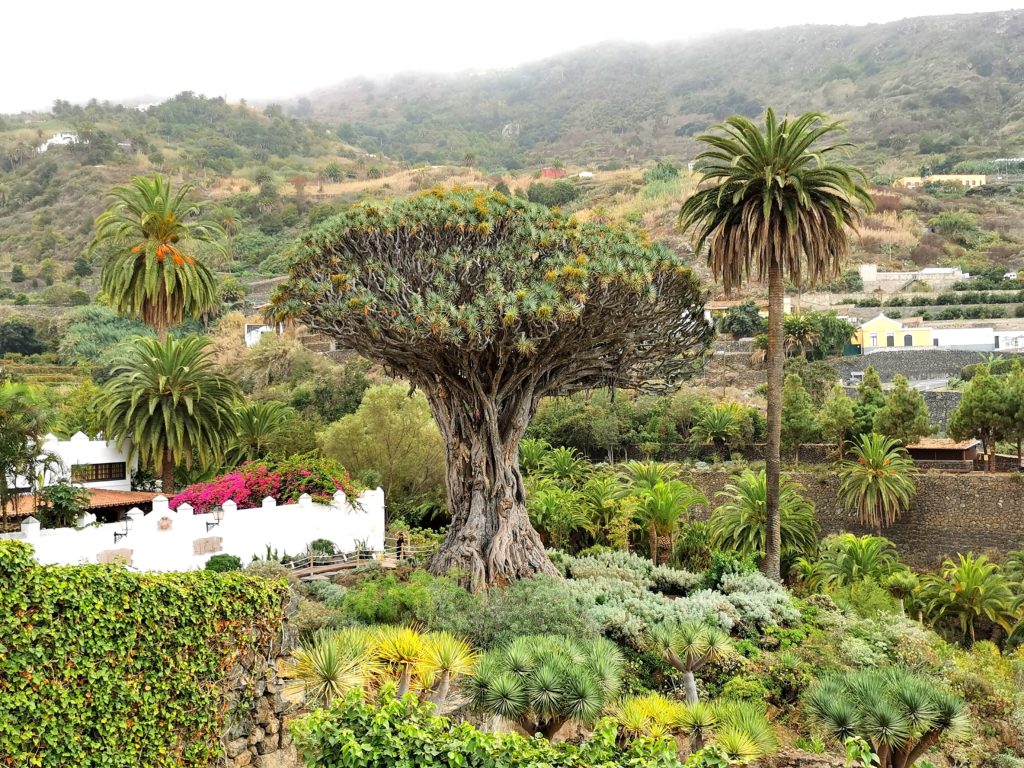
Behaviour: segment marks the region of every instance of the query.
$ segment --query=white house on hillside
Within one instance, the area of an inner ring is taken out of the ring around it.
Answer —
[[[51,146],[64,146],[79,143],[79,137],[77,133],[73,132],[58,132],[37,147],[37,153],[45,153]]]
[[[63,441],[49,433],[41,446],[41,452],[53,454],[59,458],[64,468],[63,476],[69,474],[73,482],[86,488],[125,491],[131,491],[131,476],[137,469],[137,458],[128,459],[128,444],[120,451],[114,442],[100,439],[93,440],[79,431],[69,440]],[[56,482],[63,475],[58,471],[50,471],[44,481],[44,485]]]

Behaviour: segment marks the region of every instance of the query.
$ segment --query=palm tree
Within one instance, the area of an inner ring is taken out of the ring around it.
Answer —
[[[651,488],[643,488],[637,494],[638,503],[637,518],[647,528],[648,532],[651,559],[654,565],[658,565],[661,540],[667,539],[667,548],[669,557],[674,548],[675,533],[681,521],[687,517],[691,508],[697,504],[706,503],[706,498],[695,488],[679,480],[671,480],[667,482],[659,482]]]
[[[531,523],[541,536],[545,545],[555,548],[559,548],[566,543],[574,532],[586,528],[590,522],[583,509],[583,504],[579,493],[573,490],[546,483],[528,493],[527,508]]]
[[[660,483],[668,482],[675,478],[679,471],[679,465],[673,462],[644,461],[632,460],[622,463],[618,468],[624,481],[632,485],[635,490],[649,489]]]
[[[859,536],[846,533],[826,539],[822,546],[818,561],[813,566],[810,585],[815,588],[822,586],[848,586],[866,579],[880,581],[900,569],[895,547],[889,540],[878,536]]]
[[[813,316],[806,314],[793,314],[784,318],[783,326],[784,336],[784,347],[787,354],[792,355],[798,354],[806,356],[806,351],[814,347],[819,343],[821,336],[821,330],[820,325]]]
[[[241,392],[231,379],[217,372],[212,358],[209,338],[192,336],[179,340],[171,339],[161,342],[152,338],[135,338],[122,362],[117,366],[101,392],[98,403],[105,432],[120,445],[130,438],[132,451],[137,453],[143,461],[155,466],[162,475],[162,492],[169,496],[173,490],[175,465],[183,463],[190,468],[196,460],[208,467],[222,455],[227,439],[236,433],[235,407]]]
[[[849,248],[849,230],[859,222],[861,206],[871,208],[871,198],[855,177],[865,178],[861,172],[830,160],[848,144],[815,144],[829,138],[842,127],[819,113],[806,113],[794,119],[778,120],[771,108],[766,112],[763,131],[746,117],[732,116],[718,129],[725,134],[706,134],[698,138],[711,148],[697,155],[706,185],[684,203],[678,217],[683,231],[695,231],[697,251],[708,245],[708,263],[728,294],[747,278],[768,282],[768,350],[767,433],[768,535],[762,570],[771,578],[780,579],[781,529],[779,499],[781,471],[781,395],[783,379],[783,301],[785,277],[800,287],[806,280],[812,285],[836,275]]]
[[[691,441],[697,444],[713,443],[717,455],[725,457],[725,449],[734,444],[740,436],[744,415],[742,405],[734,402],[715,405],[705,409],[690,430]]]
[[[1000,626],[1009,634],[1012,629],[1014,596],[998,565],[989,561],[985,555],[957,554],[957,561],[945,560],[939,574],[928,574],[924,579],[921,596],[931,621],[937,624],[946,619],[954,620],[960,627],[961,637],[973,645],[976,639],[976,623],[982,618]]]
[[[213,274],[187,250],[190,243],[205,242],[222,251],[223,228],[217,223],[199,220],[201,205],[185,201],[192,187],[186,184],[174,192],[169,181],[157,174],[151,179],[136,176],[125,186],[114,187],[108,195],[112,203],[95,220],[95,234],[89,253],[100,244],[108,244],[115,249],[103,266],[100,285],[120,314],[138,318],[155,328],[159,339],[164,340],[168,328],[180,324],[188,317],[197,318],[214,310],[217,305],[217,287]]]
[[[573,448],[560,446],[547,450],[544,454],[541,464],[541,469],[546,475],[568,483],[574,487],[580,485],[586,478],[590,471],[590,463]]]
[[[237,430],[233,442],[227,454],[226,463],[230,466],[235,466],[246,461],[262,459],[268,455],[274,438],[278,436],[293,412],[291,408],[279,402],[270,401],[248,403],[237,410]]]
[[[694,674],[708,663],[722,659],[732,653],[733,647],[728,634],[719,628],[695,620],[676,624],[661,623],[652,626],[650,640],[653,649],[674,668],[683,673],[683,679],[687,703],[692,705],[699,700]]]
[[[755,472],[747,470],[732,479],[717,496],[725,502],[713,512],[708,522],[712,540],[716,547],[734,550],[745,555],[765,552],[767,538],[768,496],[765,470]],[[817,549],[818,526],[813,503],[800,493],[800,485],[783,476],[780,487],[781,544],[783,552],[811,553]]]
[[[0,387],[0,522],[0,532],[6,529],[9,508],[13,508],[21,491],[17,486],[17,477],[23,477],[32,482],[36,476],[40,451],[39,446],[45,430],[45,410],[43,401],[30,385],[19,383],[2,383]]]
[[[856,510],[862,525],[872,528],[876,535],[881,535],[882,528],[893,525],[900,514],[909,504],[916,491],[913,475],[917,472],[914,462],[896,440],[876,433],[867,433],[856,438],[850,453],[852,458],[843,462],[840,469],[841,482],[839,492],[842,500],[848,511]]]

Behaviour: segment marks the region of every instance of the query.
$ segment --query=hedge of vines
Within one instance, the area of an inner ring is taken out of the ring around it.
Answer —
[[[220,741],[228,706],[222,691],[228,671],[238,660],[266,653],[280,632],[286,587],[251,576],[205,572],[161,574],[134,573],[116,565],[40,566],[32,559],[31,548],[18,541],[0,541],[0,766],[125,767],[206,766],[216,764],[222,752]]]

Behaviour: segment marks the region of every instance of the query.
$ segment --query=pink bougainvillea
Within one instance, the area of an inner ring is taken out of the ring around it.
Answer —
[[[280,504],[296,502],[301,495],[308,494],[316,501],[327,504],[337,490],[342,490],[350,499],[359,494],[348,473],[337,462],[308,456],[297,456],[286,459],[271,461],[248,462],[232,472],[219,476],[208,482],[191,485],[169,500],[172,510],[185,503],[189,503],[197,514],[207,512],[231,499],[241,508],[259,507],[265,497],[272,497]]]

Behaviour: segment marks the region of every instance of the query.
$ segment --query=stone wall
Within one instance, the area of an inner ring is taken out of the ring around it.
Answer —
[[[876,369],[883,381],[891,381],[895,374],[900,374],[911,380],[946,378],[958,375],[964,366],[981,361],[979,353],[972,351],[933,349],[886,350],[867,355],[845,357],[829,361],[837,370],[842,380],[848,380],[854,371],[863,372],[869,364]],[[1017,353],[995,352],[999,355],[1012,355]]]
[[[884,531],[884,535],[893,541],[905,562],[920,569],[939,565],[944,558],[971,551],[999,557],[1018,546],[1024,538],[1024,478],[1017,474],[951,474],[928,472],[917,477],[917,492],[908,509],[894,526]],[[822,469],[818,472],[796,472],[789,475],[804,485],[806,495],[814,501],[823,535],[847,531],[860,535],[874,532],[858,524],[856,516],[840,508],[838,475],[835,471]],[[727,472],[707,471],[693,473],[689,479],[709,498],[712,509],[717,503],[715,496],[731,478]],[[710,510],[700,509],[695,511],[698,518],[706,518]]]

